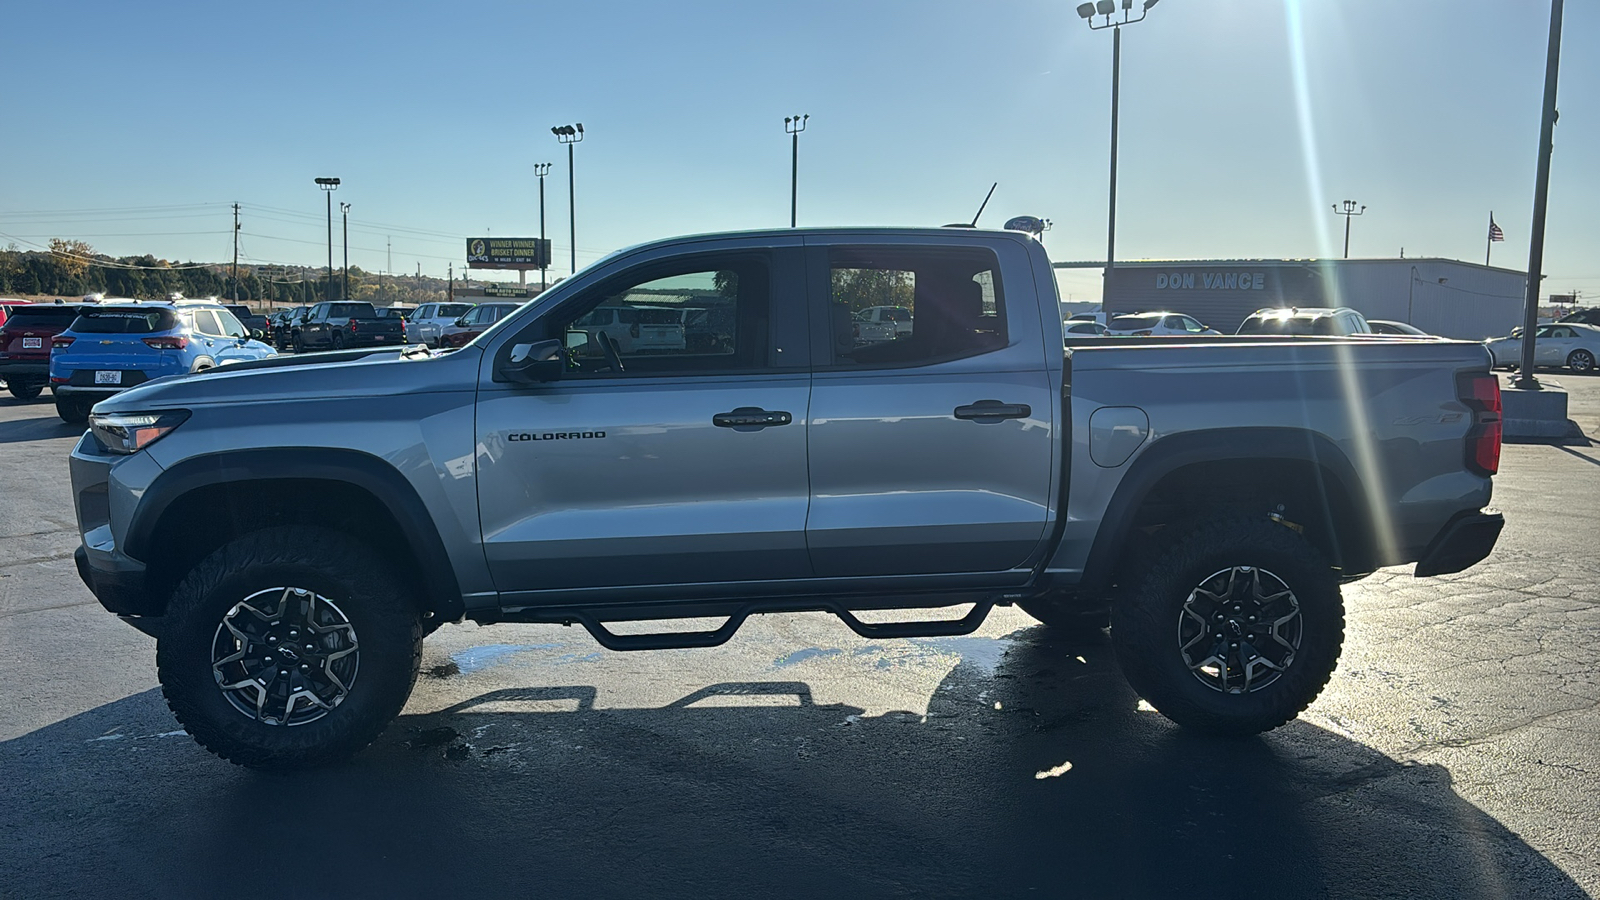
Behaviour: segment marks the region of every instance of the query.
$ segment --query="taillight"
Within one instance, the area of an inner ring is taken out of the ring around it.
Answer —
[[[1465,451],[1466,461],[1469,468],[1481,474],[1492,475],[1497,474],[1503,433],[1501,393],[1497,377],[1488,373],[1463,373],[1457,376],[1458,398],[1473,412],[1474,422],[1467,435]]]
[[[51,346],[52,350],[59,349],[64,349],[71,346],[75,340],[74,336],[59,335],[51,337]]]
[[[353,319],[349,323],[349,331],[353,333],[358,331],[357,321]]]
[[[141,339],[147,346],[160,350],[182,350],[187,347],[188,339],[184,336],[168,336]]]
[[[50,376],[49,380],[53,384],[66,384],[70,383],[70,377],[58,376]]]

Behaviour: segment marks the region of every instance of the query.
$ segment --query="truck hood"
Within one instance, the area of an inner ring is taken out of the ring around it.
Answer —
[[[218,367],[201,373],[160,378],[116,394],[96,405],[99,412],[128,412],[157,409],[402,394],[476,389],[481,350],[473,347],[441,354],[420,347],[374,349],[288,355]]]

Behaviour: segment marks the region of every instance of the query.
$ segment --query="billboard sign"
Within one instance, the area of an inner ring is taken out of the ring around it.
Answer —
[[[495,284],[487,284],[482,287],[483,296],[490,297],[520,299],[527,299],[533,297],[536,292],[531,288],[517,285]]]
[[[467,238],[467,260],[469,268],[527,270],[549,266],[551,245],[549,239],[496,237]]]

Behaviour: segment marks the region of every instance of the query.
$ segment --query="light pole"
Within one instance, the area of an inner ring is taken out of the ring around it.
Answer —
[[[784,119],[786,133],[792,135],[791,205],[791,228],[796,227],[797,217],[798,140],[799,134],[804,131],[810,114],[796,115]]]
[[[569,157],[569,239],[571,243],[571,262],[572,272],[576,273],[575,220],[575,185],[573,169],[573,144],[583,141],[584,131],[581,122],[574,125],[552,127],[552,133],[556,135],[558,142],[567,146]]]
[[[327,286],[325,292],[325,300],[331,301],[332,280],[332,243],[331,220],[331,193],[338,188],[341,179],[320,177],[315,179],[315,183],[324,191],[327,197],[327,219],[328,249]]]
[[[348,257],[348,213],[351,208],[351,204],[341,201],[341,207],[343,230],[343,258],[341,300],[349,300]]]
[[[1137,18],[1130,17],[1134,0],[1121,0],[1122,17],[1120,21],[1111,19],[1119,6],[1115,0],[1098,0],[1094,3],[1084,2],[1077,7],[1077,12],[1092,30],[1113,29],[1113,55],[1109,195],[1107,264],[1105,270],[1106,288],[1110,287],[1110,279],[1114,266],[1114,257],[1118,147],[1119,91],[1120,77],[1120,27],[1144,20],[1151,8],[1160,0],[1145,0]],[[1103,22],[1096,24],[1094,16],[1103,16]]]
[[[1563,0],[1552,0],[1543,101],[1543,106],[1530,245],[1520,363],[1515,386],[1526,389],[1541,389],[1534,370],[1538,299],[1542,278],[1542,261],[1554,124],[1557,117],[1556,106]]]
[[[535,173],[539,180],[540,240],[539,257],[541,264],[541,292],[547,289],[548,252],[546,248],[545,211],[545,179],[551,167],[552,163],[536,163],[535,168]]]
[[[1343,255],[1345,259],[1349,258],[1350,223],[1352,218],[1363,214],[1367,207],[1361,204],[1357,210],[1358,203],[1353,200],[1346,200],[1339,204],[1335,204],[1331,207],[1337,215],[1341,215],[1346,217],[1344,245],[1344,251]]]

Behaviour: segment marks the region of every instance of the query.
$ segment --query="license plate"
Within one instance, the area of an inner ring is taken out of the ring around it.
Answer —
[[[42,337],[26,337],[22,338],[22,349],[42,349]]]
[[[95,384],[101,384],[120,385],[122,376],[122,371],[95,371]]]

